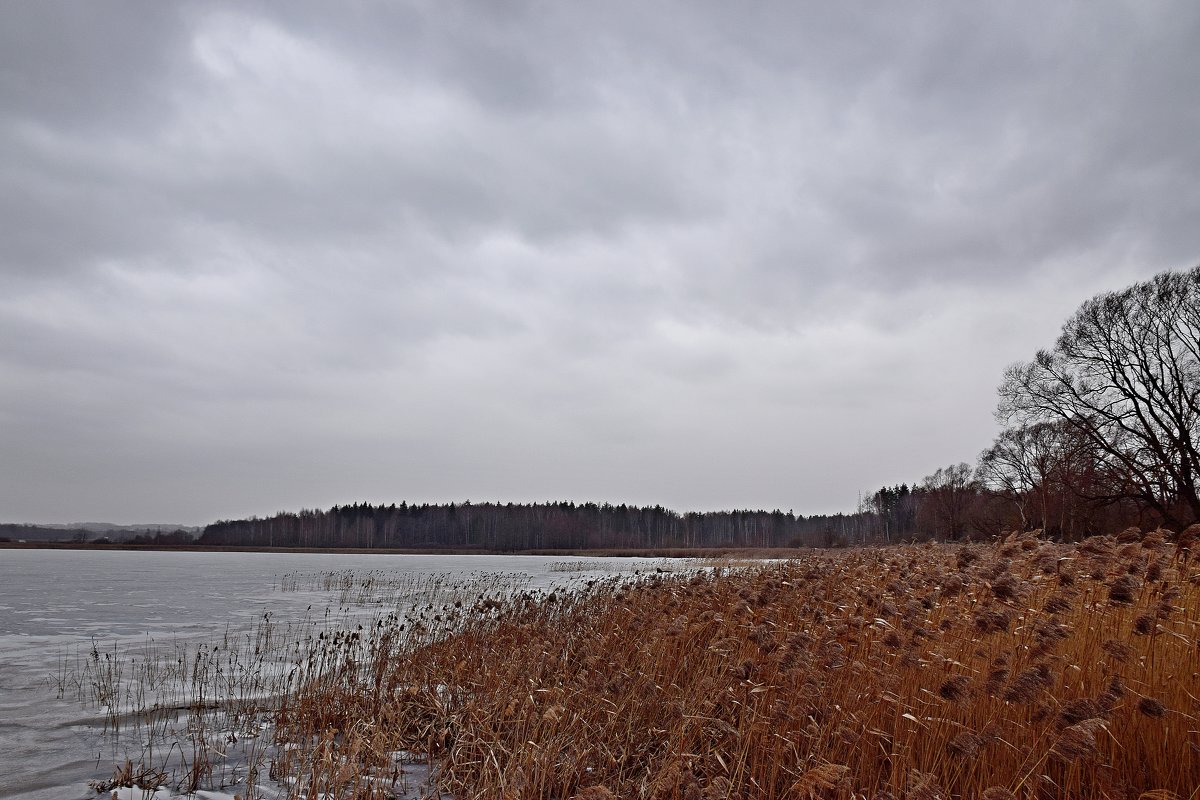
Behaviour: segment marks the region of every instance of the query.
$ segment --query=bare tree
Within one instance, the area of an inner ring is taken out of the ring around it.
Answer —
[[[968,513],[976,494],[976,485],[973,479],[972,468],[965,462],[939,469],[923,480],[922,485],[934,527],[944,529],[951,539],[957,540],[962,537],[966,529]]]
[[[1045,434],[1052,426],[1048,422],[1033,425],[1004,429],[989,449],[981,453],[976,471],[976,480],[984,487],[1010,502],[1018,513],[1022,530],[1030,530],[1034,510],[1028,506],[1041,486],[1041,519],[1046,517],[1045,484],[1052,468],[1055,451]]]
[[[1086,490],[1083,479],[1088,472],[1087,446],[1070,427],[1060,420],[1010,428],[1003,431],[988,450],[981,453],[976,471],[976,480],[983,487],[1009,502],[1018,513],[1021,529],[1043,528],[1065,533],[1068,527],[1065,516],[1075,517],[1071,495],[1082,495]],[[1056,524],[1052,523],[1052,514],[1056,509],[1060,518]]]
[[[1127,497],[1157,512],[1169,524],[1179,525],[1200,519],[1200,498],[1197,494],[1200,460],[1196,445],[1200,437],[1200,271],[1200,266],[1183,273],[1165,273],[1121,291],[1102,294],[1084,303],[1065,325],[1053,349],[1039,351],[1033,361],[1010,366],[1000,388],[999,417],[1022,427],[1059,421],[1088,443],[1096,460],[1096,479],[1090,491],[1092,499],[1116,501]]]

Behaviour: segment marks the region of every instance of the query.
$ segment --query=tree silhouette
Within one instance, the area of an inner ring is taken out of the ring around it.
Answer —
[[[1102,294],[1084,303],[1065,325],[1053,349],[1039,351],[1033,361],[1011,365],[1000,388],[999,417],[1022,428],[1061,421],[1090,446],[1096,478],[1087,492],[1092,499],[1113,501],[1128,498],[1157,512],[1167,523],[1178,526],[1200,519],[1200,498],[1197,494],[1200,459],[1196,444],[1200,436],[1200,266],[1183,273],[1164,273],[1120,291]]]

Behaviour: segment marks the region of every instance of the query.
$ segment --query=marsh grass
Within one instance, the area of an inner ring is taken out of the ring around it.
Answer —
[[[432,759],[441,789],[457,798],[922,798],[1195,798],[1200,785],[1199,678],[1200,577],[1184,552],[1154,533],[1135,544],[1096,538],[1076,547],[1017,536],[997,546],[915,546],[821,554],[754,569],[600,582],[578,592],[468,609],[449,626],[400,634],[394,625],[363,633],[364,646],[342,639],[299,679],[280,712],[279,736],[300,743],[283,766],[302,796],[385,797],[389,753],[420,752]]]
[[[280,626],[268,612],[249,631],[236,635],[228,631],[223,638],[210,642],[148,639],[141,643],[104,644],[94,638],[89,649],[61,657],[50,682],[59,697],[72,699],[97,713],[96,724],[118,766],[111,779],[93,783],[99,792],[120,786],[171,785],[183,791],[248,784],[252,786],[270,751],[269,718],[286,686],[287,666],[304,652],[317,620],[310,618]]]
[[[522,591],[530,582],[529,576],[506,573],[473,572],[467,573],[438,573],[362,571],[348,569],[314,573],[292,572],[276,576],[274,586],[279,592],[319,592],[326,595],[336,593],[338,606],[386,606],[402,609],[415,606],[434,605],[461,601],[465,596],[478,595],[501,599]],[[579,572],[571,566],[556,571],[551,564],[550,571]]]
[[[424,594],[408,611],[326,625],[304,636],[272,630],[253,667],[269,678],[202,690],[201,697],[271,731],[256,767],[290,798],[387,798],[439,792],[460,800],[540,798],[689,800],[803,798],[1037,798],[1200,798],[1200,574],[1186,549],[1153,532],[1134,542],[1099,537],[1076,545],[1052,544],[1024,534],[995,545],[930,545],[809,553],[791,561],[590,580],[567,592],[481,591],[482,584]],[[126,674],[89,654],[85,681],[69,670],[61,685],[86,685],[97,701],[128,685]],[[389,597],[386,578],[335,577],[329,585],[354,597]],[[215,668],[211,650],[185,657],[190,669],[156,667],[208,688]],[[410,786],[405,771],[418,758],[430,767],[437,789]],[[202,759],[220,769],[213,747],[198,746],[180,765],[195,772]],[[231,779],[228,773],[199,776],[213,785]],[[133,762],[126,771],[163,769]],[[244,761],[237,779],[252,784]]]
[[[141,642],[105,643],[94,637],[90,645],[61,655],[47,682],[58,698],[72,699],[97,713],[90,725],[101,734],[116,765],[111,778],[92,782],[98,792],[125,786],[150,789],[163,785],[182,792],[234,788],[243,800],[280,794],[281,765],[292,762],[291,751],[308,752],[302,738],[284,744],[276,734],[276,722],[290,695],[308,676],[345,668],[331,659],[354,652],[351,661],[381,656],[377,649],[356,649],[369,641],[361,631],[391,630],[386,643],[403,648],[445,629],[469,602],[498,608],[524,590],[528,577],[479,573],[456,576],[340,572],[311,575],[292,574],[276,579],[276,590],[321,592],[334,595],[339,605],[279,623],[268,611],[244,631],[226,630],[222,637],[209,641],[147,639]],[[388,783],[394,797],[410,789],[398,755],[393,761],[394,780]],[[345,737],[328,740],[325,749],[340,748]]]

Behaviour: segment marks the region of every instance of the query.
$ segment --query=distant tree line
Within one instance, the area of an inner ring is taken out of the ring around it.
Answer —
[[[120,540],[124,544],[143,546],[184,546],[196,544],[196,537],[184,530],[176,530],[174,531],[161,531],[140,533]]]
[[[1009,366],[1000,385],[996,418],[1005,427],[972,467],[964,462],[940,469],[915,486],[884,487],[869,497],[859,510],[878,540],[924,535],[952,539],[1018,530],[1042,530],[1046,536],[1071,540],[1094,534],[1160,526],[1177,531],[1200,520],[1200,266],[1184,272],[1168,272],[1116,292],[1103,293],[1084,303],[1066,323],[1052,349],[1039,351],[1032,361]]]
[[[846,541],[856,515],[798,516],[791,512],[743,510],[681,513],[662,507],[563,502],[533,504],[491,503],[408,504],[388,505],[361,503],[335,506],[327,511],[282,512],[268,518],[217,522],[205,527],[198,544],[217,546],[348,548],[478,549],[493,551],[581,549],[752,548],[798,546],[827,546]]]

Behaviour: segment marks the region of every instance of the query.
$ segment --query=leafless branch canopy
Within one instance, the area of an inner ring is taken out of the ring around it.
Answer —
[[[1200,464],[1197,442],[1200,437],[1200,266],[1185,272],[1162,274],[1118,292],[1102,294],[1086,302],[1065,325],[1053,349],[1040,351],[1031,362],[1013,364],[1006,372],[1000,391],[999,418],[1016,426],[998,442],[992,481],[1024,480],[1025,454],[1005,451],[1045,425],[1059,425],[1078,436],[1087,449],[1094,475],[1095,497],[1132,498],[1174,523],[1200,519],[1197,480]]]

